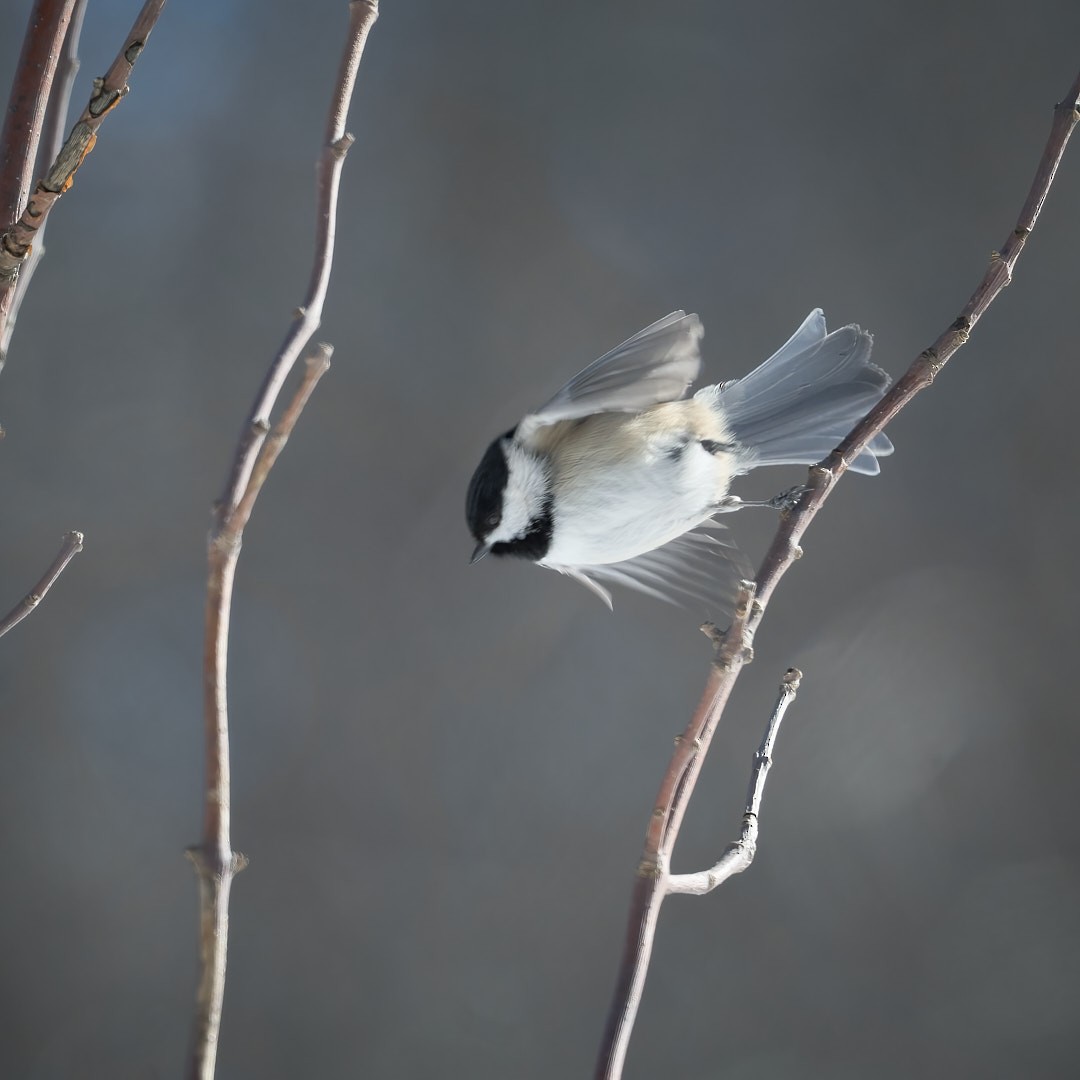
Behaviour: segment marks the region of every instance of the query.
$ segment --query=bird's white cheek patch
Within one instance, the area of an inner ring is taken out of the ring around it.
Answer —
[[[548,497],[549,483],[548,470],[545,462],[511,441],[507,449],[508,480],[503,499],[502,518],[498,527],[490,535],[489,540],[494,543],[511,541],[525,535],[534,519],[542,514]]]

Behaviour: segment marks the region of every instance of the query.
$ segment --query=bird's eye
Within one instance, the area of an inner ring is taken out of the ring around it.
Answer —
[[[485,520],[485,524],[488,529],[494,529],[500,523],[501,515],[497,513],[490,513]]]

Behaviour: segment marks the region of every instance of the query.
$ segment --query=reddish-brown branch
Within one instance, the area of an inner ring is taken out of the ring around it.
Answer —
[[[38,158],[41,162],[52,163],[62,148],[71,96],[79,66],[78,49],[88,0],[76,0],[64,41],[63,53],[60,59],[42,126],[41,143]],[[38,237],[18,275],[7,321],[0,333],[0,367],[8,351],[21,305],[45,250],[43,244],[46,226],[44,221],[38,229]]]
[[[681,794],[700,759],[703,746],[708,739],[726,699],[721,692],[724,674],[734,667],[740,667],[750,658],[747,649],[733,647],[729,644],[740,640],[737,634],[719,635],[710,623],[702,628],[712,637],[717,646],[716,656],[697,710],[682,735],[678,737],[674,754],[661,786],[651,817],[639,873],[648,873],[655,869],[666,870],[666,858],[670,856],[671,846],[678,829],[678,821],[673,821],[673,815],[679,814],[683,801]],[[733,611],[733,627],[744,627],[751,616],[755,589],[754,582],[745,581],[740,583]]]
[[[6,230],[17,221],[25,206],[31,183],[46,109],[57,64],[75,0],[35,0],[15,72],[11,94],[0,139],[0,229]]]
[[[91,97],[48,172],[39,181],[17,221],[0,236],[0,340],[3,340],[13,302],[16,279],[38,233],[55,203],[72,185],[75,173],[96,142],[97,131],[106,116],[128,91],[127,81],[165,4],[165,0],[146,0],[142,9],[116,58],[104,77],[95,80]],[[57,57],[62,41],[58,40],[55,47]]]
[[[39,156],[39,167],[43,168],[53,162],[63,146],[71,98],[77,74],[80,69],[79,47],[88,0],[75,0],[70,20],[43,123]]]
[[[65,534],[60,551],[50,566],[28,594],[6,615],[0,618],[0,638],[34,611],[59,577],[73,557],[82,550],[84,538],[82,532],[72,531]]]
[[[710,740],[743,666],[751,658],[754,636],[778,582],[801,553],[798,542],[844,472],[880,431],[922,390],[928,387],[954,353],[966,343],[974,326],[1011,279],[1013,269],[1039,215],[1072,132],[1080,117],[1080,74],[1063,102],[1056,107],[1050,135],[1018,220],[1001,249],[992,256],[989,267],[958,318],[922,353],[877,405],[823,462],[811,468],[805,491],[791,510],[786,512],[753,582],[748,614],[737,613],[730,629],[717,640],[717,654],[701,701],[668,766],[648,829],[637,881],[633,891],[625,947],[594,1076],[609,1080],[620,1076],[649,962],[648,946],[663,898],[671,892],[670,856]],[[745,586],[740,600],[746,602],[750,588]]]
[[[232,879],[245,862],[231,847],[230,812],[230,769],[226,674],[232,591],[243,533],[259,491],[319,378],[328,367],[329,347],[320,345],[318,355],[309,362],[300,386],[273,430],[269,421],[285,381],[320,323],[331,270],[339,184],[344,159],[352,140],[344,128],[367,35],[378,16],[378,0],[351,0],[347,39],[334,88],[323,148],[317,167],[317,214],[315,253],[307,295],[265,377],[241,434],[225,490],[217,505],[209,543],[209,568],[204,647],[204,717],[206,785],[202,841],[191,853],[200,882],[200,947],[201,963],[189,1074],[198,1080],[211,1080],[214,1075],[226,972],[228,903]]]

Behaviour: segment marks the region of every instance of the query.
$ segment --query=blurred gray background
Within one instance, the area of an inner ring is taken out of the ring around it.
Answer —
[[[660,774],[704,682],[709,656],[696,613],[620,592],[613,615],[576,583],[519,563],[467,565],[464,486],[487,441],[595,356],[676,306],[701,313],[709,377],[740,376],[784,341],[813,306],[874,330],[876,359],[895,375],[955,317],[1016,218],[1051,120],[1080,60],[1080,6],[1073,1],[1015,3],[383,2],[354,99],[336,267],[321,332],[336,356],[255,511],[239,570],[230,679],[235,777],[233,842],[253,860],[235,886],[221,1077],[583,1077],[590,1072],[618,960],[632,875]],[[879,479],[847,478],[806,537],[806,557],[783,582],[719,733],[676,854],[677,871],[707,866],[736,832],[750,762],[782,670],[795,663],[807,677],[778,746],[754,868],[713,896],[668,902],[626,1076],[751,1079],[1074,1076],[1079,1048],[1080,883],[1076,705],[1076,253],[1080,245],[1080,146],[1073,147],[1013,283],[942,377],[889,430],[898,448]],[[46,566],[66,529],[84,529],[87,546],[40,609],[0,645],[0,964],[3,1077],[165,1078],[182,1073],[196,972],[196,882],[182,850],[199,837],[202,775],[200,665],[205,533],[245,411],[306,283],[312,242],[313,164],[345,23],[345,2],[204,2],[169,5],[101,142],[59,208],[0,383],[0,608],[14,604]],[[90,0],[76,104],[112,59],[138,7],[135,0]],[[0,87],[8,87],[30,2],[0,9]],[[756,562],[776,522],[747,512],[729,523]],[[770,495],[803,475],[776,469],[740,491]]]

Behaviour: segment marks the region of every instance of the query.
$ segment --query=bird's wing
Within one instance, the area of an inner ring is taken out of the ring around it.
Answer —
[[[703,613],[715,618],[730,612],[739,580],[753,575],[747,558],[728,537],[727,530],[717,522],[711,520],[660,547],[625,561],[601,565],[551,566],[556,570],[580,582],[601,598],[609,608],[613,607],[611,594],[606,585],[616,584],[642,592],[667,602],[701,608]]]
[[[574,377],[543,406],[525,418],[524,425],[542,426],[603,412],[638,412],[654,404],[681,399],[698,376],[701,365],[699,344],[704,329],[697,315],[678,310],[650,325],[595,361]]]

